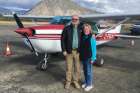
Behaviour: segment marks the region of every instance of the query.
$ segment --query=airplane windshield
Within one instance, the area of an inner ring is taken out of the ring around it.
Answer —
[[[91,33],[94,33],[98,34],[99,30],[98,26],[100,26],[95,22],[92,21],[88,22],[84,22],[90,24],[92,26],[93,32]]]
[[[55,16],[57,17],[54,17],[50,23],[53,24],[61,24],[65,25],[69,23],[71,21],[71,17],[69,16],[61,16],[63,17],[59,16]]]

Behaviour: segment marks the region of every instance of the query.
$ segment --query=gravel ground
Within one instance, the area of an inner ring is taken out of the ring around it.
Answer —
[[[72,85],[69,90],[65,90],[63,85],[65,77],[65,63],[64,59],[62,55],[57,55],[50,56],[49,63],[50,61],[47,71],[40,71],[36,69],[36,64],[39,62],[40,58],[31,53],[21,40],[15,32],[13,32],[16,27],[14,26],[2,26],[1,24],[0,29],[0,82],[0,93],[84,93],[84,89],[75,89]],[[135,40],[135,45],[133,48],[130,44],[130,40],[124,40],[121,39],[114,41],[104,45],[98,47],[98,54],[102,56],[105,60],[105,65],[102,67],[98,67],[94,66],[94,82],[95,88],[91,91],[88,93],[140,93],[140,42],[139,40]],[[12,56],[8,57],[3,56],[4,49],[6,40],[8,40],[10,45],[11,45],[13,54]]]

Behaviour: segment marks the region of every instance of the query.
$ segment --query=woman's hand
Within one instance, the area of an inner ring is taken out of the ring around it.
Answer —
[[[95,62],[91,60],[90,63],[91,64],[93,64]]]

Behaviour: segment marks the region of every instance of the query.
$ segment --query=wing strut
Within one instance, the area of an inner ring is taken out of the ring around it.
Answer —
[[[30,45],[32,50],[31,51],[35,53],[36,56],[38,56],[38,54],[32,44],[30,40],[26,34],[24,34],[25,37],[28,41]]]
[[[101,33],[96,35],[96,37],[97,37],[111,30],[112,29],[113,29],[117,26],[131,19],[128,17],[123,20],[119,22],[115,25],[114,25],[108,29]]]

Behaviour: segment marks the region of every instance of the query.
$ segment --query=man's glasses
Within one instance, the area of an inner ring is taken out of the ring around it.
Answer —
[[[80,19],[72,19],[72,21],[78,21]]]

